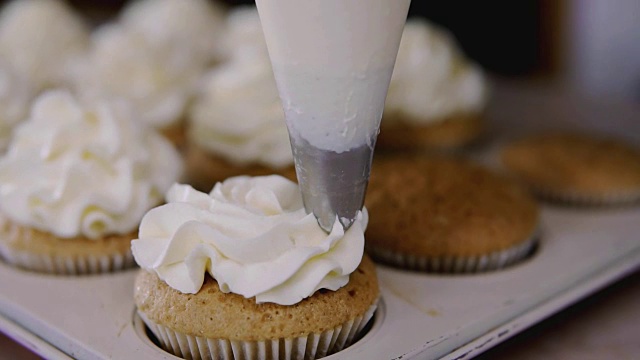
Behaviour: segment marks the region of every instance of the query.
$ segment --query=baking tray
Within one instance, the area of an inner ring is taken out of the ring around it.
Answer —
[[[475,275],[430,275],[377,266],[383,300],[369,332],[356,344],[325,359],[466,359],[480,353],[611,283],[640,268],[640,206],[615,209],[585,209],[556,207],[544,205],[541,214],[541,243],[535,254],[528,260],[505,270]],[[100,276],[64,277],[43,275],[16,270],[0,262],[0,329],[33,351],[49,359],[127,359],[178,359],[158,348],[147,336],[143,325],[135,315],[132,295],[135,270]],[[508,90],[503,96],[509,98],[512,109],[502,107],[495,114],[500,137],[510,134],[505,118],[513,119],[516,111],[526,117],[531,115],[514,100],[525,99],[531,103],[532,96],[518,97]],[[558,101],[545,95],[532,103],[540,115],[547,111],[540,103]],[[617,128],[628,136],[630,128],[620,125],[631,118],[621,117]],[[531,122],[515,127],[520,131],[532,131]],[[556,118],[547,116],[547,125]],[[544,118],[534,124],[545,124]],[[594,123],[583,121],[580,126]]]

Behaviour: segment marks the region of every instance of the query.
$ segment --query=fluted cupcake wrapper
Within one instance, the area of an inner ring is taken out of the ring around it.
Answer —
[[[166,351],[186,359],[241,360],[287,360],[318,359],[344,349],[354,342],[372,317],[377,308],[378,300],[363,314],[335,328],[319,333],[314,333],[304,336],[293,338],[253,341],[247,341],[206,338],[184,334],[173,330],[149,320],[144,314],[138,310],[138,314]]]
[[[515,246],[500,251],[496,251],[488,254],[475,256],[448,256],[428,257],[391,251],[383,248],[367,246],[367,252],[377,261],[400,268],[411,270],[433,273],[447,273],[451,274],[476,273],[497,270],[510,266],[528,257],[532,252],[538,241],[537,233],[526,241]]]
[[[135,263],[131,252],[106,254],[98,256],[94,255],[90,256],[70,256],[46,254],[38,254],[14,249],[5,245],[0,242],[0,254],[4,260],[9,264],[26,270],[59,275],[83,275],[109,273],[134,267]]]
[[[561,204],[579,206],[624,206],[631,205],[635,203],[640,203],[640,188],[636,191],[617,192],[613,192],[601,195],[587,194],[575,191],[558,191],[536,186],[531,186],[532,191],[541,199],[552,202]]]

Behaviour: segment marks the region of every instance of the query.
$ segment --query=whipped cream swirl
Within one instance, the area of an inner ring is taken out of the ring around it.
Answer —
[[[163,193],[180,177],[182,168],[180,156],[169,142],[154,132],[138,124],[126,104],[101,102],[94,105],[82,105],[66,91],[52,90],[41,95],[34,103],[29,119],[17,127],[7,154],[0,159],[0,207],[5,216],[18,223],[54,234],[62,238],[81,236],[94,239],[113,234],[125,234],[134,231],[145,212],[162,201]]]
[[[14,126],[20,122],[26,119],[30,103],[34,95],[34,90],[26,79],[14,70],[9,64],[4,61],[0,60],[0,151],[4,151],[8,145]]]
[[[422,19],[410,19],[406,23],[386,101],[385,113],[398,113],[406,115],[401,117],[406,121],[427,123],[442,120],[446,117],[460,113],[479,112],[483,110],[487,99],[487,86],[483,72],[478,66],[466,60],[458,48],[452,35],[446,31],[433,25]],[[387,116],[382,124],[399,119],[395,116]]]
[[[0,54],[21,76],[25,77],[36,90],[41,90],[45,88],[65,84],[69,65],[89,47],[89,29],[83,22],[79,15],[72,11],[64,2],[56,0],[21,0],[12,1],[3,8],[0,18]]]
[[[197,60],[187,51],[181,51],[183,43],[159,44],[152,44],[142,33],[130,31],[122,25],[113,23],[105,25],[95,31],[92,38],[92,47],[90,52],[82,61],[78,61],[74,69],[75,85],[78,93],[89,99],[106,97],[127,98],[133,105],[138,115],[138,121],[160,129],[179,123],[183,116],[188,102],[195,91],[197,83],[204,70],[204,64]]]
[[[184,293],[197,293],[203,283],[206,271],[219,283],[221,291],[239,294],[247,298],[255,297],[257,303],[271,302],[283,305],[295,304],[320,289],[336,290],[347,284],[350,275],[362,260],[364,244],[364,232],[367,222],[366,210],[360,213],[352,227],[345,232],[337,220],[330,234],[326,234],[318,225],[314,216],[305,212],[297,184],[276,175],[263,177],[236,177],[217,184],[208,196],[186,185],[174,185],[167,194],[167,203],[148,212],[140,224],[139,239],[132,241],[132,252],[138,264],[143,268],[154,272],[170,286]]]
[[[200,61],[209,62],[219,57],[219,43],[224,26],[224,13],[216,2],[205,0],[138,0],[130,3],[123,11],[121,17],[121,24],[132,31],[142,34],[150,42],[151,46],[165,47],[170,44],[183,46],[182,50]]]
[[[207,76],[203,86],[191,109],[191,127],[189,133],[189,138],[200,147],[229,161],[240,166],[252,164],[258,164],[277,169],[293,165],[293,159],[283,111],[269,59],[266,53],[230,61],[212,70]]]

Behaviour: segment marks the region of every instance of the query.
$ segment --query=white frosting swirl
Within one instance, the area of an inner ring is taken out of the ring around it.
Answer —
[[[81,236],[97,238],[110,234],[124,234],[133,231],[146,211],[161,202],[163,193],[180,177],[182,167],[180,156],[168,141],[134,121],[125,104],[104,102],[88,106],[81,105],[67,92],[54,90],[42,94],[34,103],[29,119],[17,127],[7,154],[0,159],[0,206],[4,215],[21,224],[52,233],[62,238]]]
[[[236,60],[249,59],[255,56],[267,56],[267,49],[262,27],[257,10],[255,6],[241,6],[233,9],[227,16],[224,36],[220,44],[222,52],[227,60]]]
[[[200,58],[207,63],[219,56],[219,43],[224,24],[224,18],[223,11],[213,2],[205,0],[138,0],[130,3],[124,10],[121,17],[122,24],[129,29],[143,34],[154,46],[165,47],[169,44],[183,45],[185,51],[189,52],[190,56]]]
[[[140,121],[157,128],[164,128],[177,123],[183,116],[188,102],[195,91],[197,82],[204,70],[204,64],[196,60],[186,51],[181,51],[181,43],[159,45],[150,43],[146,37],[139,33],[131,31],[117,24],[112,24],[101,27],[93,35],[92,50],[85,60],[75,70],[77,92],[88,98],[116,97],[130,100],[138,113]]]
[[[190,139],[202,148],[227,160],[238,165],[259,164],[275,168],[282,168],[294,164],[283,111],[268,56],[264,54],[231,61],[216,68],[209,73],[205,81],[201,92],[194,102],[191,112],[191,127],[189,133]]]
[[[148,211],[142,221],[138,239],[132,242],[132,251],[138,264],[143,268],[154,272],[170,286],[184,293],[197,293],[202,285],[206,271],[216,280],[223,292],[232,292],[248,298],[255,297],[258,303],[271,302],[283,305],[295,304],[322,288],[336,290],[345,285],[361,261],[364,247],[364,232],[367,222],[366,210],[361,213],[346,234],[337,220],[330,234],[326,234],[318,225],[314,216],[305,212],[297,184],[279,176],[263,177],[236,177],[217,184],[209,195],[197,191],[186,185],[174,185],[167,195],[167,204]]]
[[[386,101],[385,111],[389,113],[401,113],[409,115],[405,120],[426,123],[441,120],[446,117],[459,113],[480,112],[486,104],[487,88],[483,73],[479,67],[466,61],[457,46],[454,38],[446,31],[428,23],[422,19],[410,19],[406,23]],[[386,123],[398,118],[392,116],[384,118]]]
[[[89,42],[89,31],[79,16],[72,11],[64,2],[55,0],[21,0],[10,2],[2,11],[0,18],[0,55],[38,90],[48,87],[64,84],[68,64],[87,49]]]
[[[26,79],[19,74],[10,66],[5,61],[0,61],[0,151],[5,151],[15,125],[26,118],[30,102],[34,95],[34,91]]]

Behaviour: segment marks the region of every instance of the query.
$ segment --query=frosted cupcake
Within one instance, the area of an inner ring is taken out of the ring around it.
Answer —
[[[290,171],[293,167],[293,159],[283,112],[270,62],[263,39],[252,44],[248,41],[243,45],[239,42],[239,47],[232,59],[211,71],[207,76],[199,96],[195,100],[190,112],[189,146],[186,152],[187,174],[189,183],[202,190],[210,190],[214,183],[233,176],[244,175],[256,176],[277,173],[282,174]],[[255,21],[259,21],[255,10],[244,14],[248,16],[255,14]]]
[[[579,205],[611,205],[632,203],[640,200],[640,149],[624,143],[621,140],[594,135],[574,133],[543,133],[525,137],[507,144],[502,151],[502,161],[505,168],[535,191],[540,196],[546,199]]]
[[[80,17],[62,1],[54,0],[17,0],[11,2],[4,7],[0,16],[0,55],[37,91],[51,87],[65,84],[68,68],[73,60],[85,52],[89,44],[89,30]]]
[[[404,269],[443,273],[471,273],[499,269],[515,263],[527,257],[535,245],[539,216],[538,206],[527,191],[508,179],[476,165],[457,159],[416,157],[392,158],[381,157],[374,162],[366,202],[371,217],[367,233],[367,251],[375,260]]]
[[[379,293],[374,266],[363,254],[366,213],[361,213],[346,234],[337,220],[331,233],[327,234],[319,227],[313,215],[306,215],[297,184],[278,176],[232,178],[217,184],[209,195],[196,191],[186,185],[176,185],[167,193],[167,204],[149,211],[140,225],[139,239],[132,242],[132,249],[136,260],[143,269],[136,280],[135,299],[139,314],[167,351],[186,358],[243,359],[313,359],[335,352],[350,344],[366,324],[375,310]]]
[[[220,44],[224,28],[224,10],[219,7],[216,2],[204,0],[138,0],[130,3],[123,11],[120,18],[120,23],[130,31],[142,34],[153,47],[180,46],[189,56],[204,64],[209,64],[221,58]]]
[[[82,104],[65,91],[51,91],[43,94],[34,102],[29,119],[17,128],[6,155],[0,158],[0,253],[6,262],[29,270],[59,274],[77,274],[100,273],[123,269],[133,265],[129,242],[135,237],[140,220],[146,211],[162,202],[162,195],[181,173],[180,157],[170,144],[160,136],[138,124],[124,104],[112,103]]]
[[[77,62],[74,70],[75,90],[85,98],[124,98],[130,101],[139,115],[137,120],[160,131],[176,145],[182,145],[184,137],[184,118],[187,107],[196,90],[197,83],[205,70],[205,64],[192,56],[188,51],[183,51],[181,43],[152,44],[143,33],[131,31],[119,24],[107,24],[93,33],[91,52],[81,61]]]
[[[0,60],[0,153],[3,153],[8,145],[13,129],[18,123],[26,118],[30,103],[34,95],[34,90],[26,79],[14,70],[10,65],[5,62]]]
[[[379,149],[407,149],[458,148],[469,144],[479,138],[484,129],[483,113],[488,97],[485,77],[480,68],[467,60],[457,47],[455,40],[449,33],[421,19],[411,19],[406,23],[387,97],[378,143]]]

